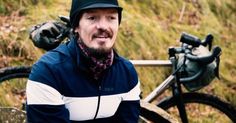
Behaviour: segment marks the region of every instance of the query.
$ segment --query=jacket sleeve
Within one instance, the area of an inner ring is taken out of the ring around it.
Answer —
[[[138,123],[140,112],[140,90],[139,83],[137,83],[137,85],[123,97],[123,100],[119,106],[119,107],[115,115],[115,119],[114,117],[116,123]]]
[[[38,64],[34,65],[29,78],[26,89],[27,101],[26,109],[27,115],[27,122],[30,123],[70,123],[69,116],[69,112],[65,107],[64,103],[62,99],[62,95],[57,91],[56,86],[53,86],[55,79],[54,79],[52,74],[45,65],[40,64],[36,63]]]

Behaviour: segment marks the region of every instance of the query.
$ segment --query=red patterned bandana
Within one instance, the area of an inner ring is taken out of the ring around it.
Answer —
[[[98,55],[96,54],[91,53],[88,48],[82,41],[78,40],[77,42],[82,52],[85,56],[90,62],[89,63],[89,67],[90,75],[92,75],[95,80],[98,80],[101,76],[102,78],[102,75],[103,71],[110,67],[111,66],[113,62],[114,54],[113,50],[110,51],[110,52],[102,54],[102,57],[98,57]]]

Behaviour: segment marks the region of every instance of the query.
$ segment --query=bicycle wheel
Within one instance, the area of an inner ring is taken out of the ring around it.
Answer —
[[[0,71],[0,93],[1,91],[0,98],[0,106],[3,107],[15,107],[19,109],[24,109],[25,100],[26,98],[25,93],[26,83],[31,70],[31,67],[27,66],[22,66],[20,67],[11,67],[1,68]]]
[[[183,99],[186,109],[187,115],[189,122],[190,123],[213,123],[211,122],[218,123],[236,123],[236,111],[234,107],[226,102],[223,101],[219,99],[219,98],[212,95],[205,94],[201,93],[184,93],[183,95]],[[181,121],[179,118],[178,111],[176,104],[177,100],[175,98],[171,97],[162,101],[158,104],[156,105],[167,111],[170,115],[174,116]]]
[[[0,82],[2,82],[6,80],[17,78],[28,78],[29,75],[31,70],[31,66],[21,66],[17,67],[9,67],[1,68],[0,71]]]

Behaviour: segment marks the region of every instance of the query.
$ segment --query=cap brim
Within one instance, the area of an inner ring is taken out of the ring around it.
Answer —
[[[83,9],[80,10],[90,9],[103,8],[115,8],[119,10],[122,10],[122,8],[116,5],[109,4],[103,3],[96,3],[91,5],[81,8]]]

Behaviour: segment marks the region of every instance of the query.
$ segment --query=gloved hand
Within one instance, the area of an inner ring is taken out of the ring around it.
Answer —
[[[57,47],[64,38],[58,38],[59,35],[67,29],[65,28],[67,28],[65,24],[60,22],[54,22],[50,21],[52,22],[48,22],[41,24],[37,25],[33,27],[32,28],[30,32],[30,37],[32,40],[35,46],[41,48],[45,50],[50,50]]]

